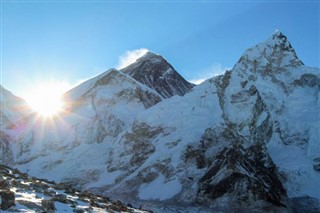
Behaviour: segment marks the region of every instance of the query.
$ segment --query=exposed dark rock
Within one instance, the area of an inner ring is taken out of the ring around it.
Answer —
[[[292,212],[295,213],[319,213],[320,211],[320,204],[319,200],[316,199],[311,197],[305,196],[303,197],[295,197],[290,199],[290,201],[292,208]]]
[[[318,86],[316,87],[320,88],[320,77],[316,75],[312,74],[303,74],[300,79],[294,81],[293,84],[294,86],[307,87],[313,87]]]
[[[57,201],[63,203],[68,203],[68,199],[66,195],[61,194],[57,194],[53,196],[52,201]]]
[[[0,193],[2,202],[1,204],[1,208],[2,210],[6,210],[10,208],[11,206],[15,206],[15,196],[14,192],[10,191],[1,191]]]
[[[194,147],[190,145],[188,145],[185,152],[184,157],[185,162],[186,162],[192,159],[195,159],[196,163],[198,169],[201,169],[205,167],[206,166],[206,162],[204,154],[204,150],[198,149],[198,147]]]
[[[115,211],[123,212],[127,212],[128,210],[128,209],[124,204],[119,201],[115,201],[117,202],[113,203],[113,205],[109,206],[109,208]]]
[[[30,209],[32,209],[38,212],[40,212],[42,209],[43,208],[39,205],[33,202],[25,200],[20,200],[16,202],[24,206],[25,206]]]
[[[232,203],[236,206],[244,206],[248,203],[256,202],[260,200],[270,203],[277,206],[285,206],[285,202],[282,198],[286,197],[286,193],[280,181],[277,177],[276,169],[262,144],[255,144],[246,149],[240,146],[235,145],[224,149],[218,154],[212,164],[208,169],[205,175],[198,181],[199,187],[197,198],[197,202],[204,203],[202,202],[215,203],[216,199],[226,195],[225,199],[229,200],[229,203]]]
[[[84,213],[87,211],[85,209],[81,208],[76,208],[75,210],[74,208],[74,213]]]
[[[56,209],[54,203],[55,202],[51,200],[47,200],[43,199],[41,202],[42,208],[46,211],[50,212],[51,211],[55,211]]]
[[[243,89],[244,87],[245,89],[246,84],[247,86],[248,81],[246,80],[244,81],[243,81],[240,83]]]
[[[148,51],[145,55],[140,58],[134,63],[120,70],[121,71],[131,76],[138,81],[157,91],[161,95],[165,98],[171,97],[175,95],[179,95],[182,96],[190,90],[194,85],[188,82],[162,57]]]
[[[125,139],[124,144],[124,149],[120,150],[123,152],[117,153],[111,152],[109,157],[108,164],[108,171],[111,172],[119,169],[124,170],[133,169],[143,164],[150,154],[155,151],[155,147],[150,142],[154,137],[163,132],[163,129],[160,127],[151,127],[143,123],[138,123],[134,122],[132,132],[127,132],[124,136]],[[120,157],[126,156],[130,156],[130,161],[125,163],[113,162],[113,155],[115,154],[120,155]]]
[[[63,190],[67,188],[69,188],[68,184],[63,183],[59,183],[55,185],[54,188],[54,189],[59,190]]]
[[[213,83],[214,83],[217,89],[217,93],[218,95],[220,108],[223,109],[225,104],[225,91],[229,84],[232,72],[230,71],[226,71],[224,75],[219,76],[213,79]],[[228,121],[228,117],[226,115],[224,111],[223,110],[223,115],[222,115],[225,120]]]
[[[9,138],[6,133],[0,130],[0,163],[4,163],[8,165],[12,164],[13,162],[13,154],[9,147]],[[5,121],[2,120],[5,119],[5,116],[1,114],[2,111],[0,110],[1,123]]]
[[[9,190],[11,186],[11,185],[10,181],[9,181],[5,179],[1,180],[0,181],[0,190]]]
[[[314,158],[313,161],[313,162],[318,163],[320,163],[320,157],[316,157],[318,158]]]
[[[45,189],[43,193],[44,193],[44,195],[51,197],[55,195],[57,193],[53,190],[49,189]]]
[[[314,158],[313,161],[314,162],[313,166],[314,170],[319,171],[320,173],[320,157],[316,158]]]
[[[320,163],[314,163],[313,167],[314,169],[315,170],[320,172]]]

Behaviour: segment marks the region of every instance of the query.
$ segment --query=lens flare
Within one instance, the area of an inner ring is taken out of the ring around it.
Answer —
[[[52,83],[48,83],[48,84],[39,85],[25,95],[25,99],[35,112],[44,117],[52,117],[58,114],[63,110],[64,104],[63,100],[62,99],[62,94],[63,92],[61,87],[59,87],[59,84]]]

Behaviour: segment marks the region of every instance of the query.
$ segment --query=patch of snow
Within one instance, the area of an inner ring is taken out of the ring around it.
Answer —
[[[256,126],[260,126],[267,117],[268,115],[264,110],[261,115],[260,115],[258,120]]]
[[[69,213],[73,212],[74,209],[72,208],[67,204],[66,204],[59,202],[55,202],[55,205],[54,203],[56,210],[56,212],[71,212]]]
[[[159,200],[161,201],[169,199],[180,192],[182,188],[182,186],[178,180],[176,179],[171,180],[166,182],[164,176],[160,174],[157,178],[150,183],[146,184],[142,184],[139,189],[139,198],[143,200]]]
[[[304,150],[296,146],[292,145],[286,145],[282,144],[280,138],[276,134],[272,134],[274,135],[267,147],[271,158],[277,166],[279,171],[286,175],[284,184],[289,197],[293,197],[308,196],[320,199],[320,173],[313,169],[313,164],[312,159],[308,158]]]
[[[100,187],[107,185],[114,184],[115,180],[121,173],[121,171],[116,171],[111,173],[107,172],[106,172],[99,176],[99,179],[96,181],[95,182],[93,181],[85,185],[85,188],[89,188]]]

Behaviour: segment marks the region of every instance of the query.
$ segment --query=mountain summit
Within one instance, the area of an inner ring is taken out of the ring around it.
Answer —
[[[165,98],[169,98],[175,95],[182,96],[190,90],[194,85],[188,82],[161,56],[156,54],[149,51],[146,53],[134,63],[120,70],[121,71],[131,76],[138,81],[157,91],[161,95]]]
[[[267,40],[254,46],[254,47],[247,49],[240,58],[238,62],[236,63],[235,68],[243,71],[247,70],[255,72],[260,72],[266,74],[272,69],[276,69],[277,72],[282,71],[289,67],[298,67],[303,65],[303,63],[298,57],[294,49],[291,45],[286,36],[280,31],[276,31],[275,33],[270,36]]]

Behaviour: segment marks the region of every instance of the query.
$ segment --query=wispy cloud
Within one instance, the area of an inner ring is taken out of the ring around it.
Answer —
[[[133,63],[139,58],[145,54],[147,51],[148,53],[148,49],[144,48],[140,48],[140,49],[131,50],[127,51],[122,55],[119,57],[119,61],[118,64],[117,69],[121,69]]]
[[[231,69],[230,67],[226,67],[219,63],[213,63],[212,65],[206,68],[199,72],[199,75],[189,80],[190,82],[195,84],[199,84],[206,80],[215,76],[217,76],[223,74],[226,70],[230,70]]]

